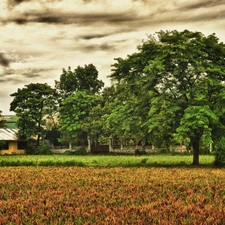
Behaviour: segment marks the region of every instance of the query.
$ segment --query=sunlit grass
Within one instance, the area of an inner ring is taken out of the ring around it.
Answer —
[[[67,155],[8,155],[0,156],[0,166],[61,166],[82,166],[105,167],[128,167],[143,166],[147,167],[154,166],[188,166],[192,164],[192,155],[168,155],[154,155],[130,156],[118,155],[87,155],[83,156]],[[204,166],[212,166],[214,161],[214,155],[200,155],[200,164]]]

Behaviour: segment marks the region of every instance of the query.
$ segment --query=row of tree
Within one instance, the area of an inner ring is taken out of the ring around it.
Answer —
[[[15,97],[10,105],[10,110],[15,112],[19,118],[18,123],[21,135],[29,138],[37,135],[37,146],[41,137],[45,136],[48,130],[48,137],[53,141],[58,141],[76,144],[90,138],[100,141],[106,140],[110,136],[133,141],[134,143],[147,142],[159,146],[167,147],[178,142],[184,142],[187,146],[191,146],[193,150],[193,164],[198,165],[200,144],[208,145],[212,144],[217,152],[217,161],[224,161],[225,107],[225,45],[219,41],[215,34],[204,37],[203,33],[187,31],[180,32],[176,31],[162,31],[150,36],[137,47],[137,51],[123,59],[118,57],[112,66],[111,81],[111,86],[103,88],[104,84],[98,77],[98,71],[92,63],[83,67],[79,66],[74,70],[64,68],[59,80],[55,82],[55,87],[40,83],[27,85],[10,96]]]

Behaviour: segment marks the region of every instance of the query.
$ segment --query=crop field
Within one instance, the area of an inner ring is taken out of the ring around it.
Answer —
[[[0,166],[81,166],[104,167],[116,167],[120,166],[125,167],[139,167],[137,166],[146,167],[158,167],[165,166],[163,167],[186,166],[190,166],[192,162],[192,155],[167,155],[169,154],[161,155],[144,155],[140,156],[126,155],[86,155],[82,156],[78,155],[61,155],[58,154],[54,155],[0,155]],[[200,155],[200,162],[202,166],[209,167],[213,165],[214,159],[214,155]]]
[[[119,167],[104,168],[104,167],[80,167],[72,166],[68,167],[44,166],[23,166],[9,167],[0,167],[0,225],[34,225],[44,225],[48,224],[57,225],[102,224],[114,225],[123,224],[131,225],[136,224],[142,225],[157,224],[179,225],[184,224],[196,225],[203,224],[215,224],[220,225],[225,224],[225,169],[207,168],[194,168],[176,167],[172,168],[158,167],[133,167],[129,168]]]

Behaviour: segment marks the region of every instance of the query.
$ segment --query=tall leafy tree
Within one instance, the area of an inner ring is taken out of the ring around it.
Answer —
[[[149,36],[148,40],[142,43],[138,48],[138,52],[127,57],[127,59],[117,59],[117,63],[114,64],[114,72],[111,76],[112,79],[119,81],[124,80],[128,86],[144,94],[149,94],[150,98],[150,106],[147,120],[145,124],[148,128],[150,133],[154,139],[164,139],[171,140],[175,137],[177,140],[188,139],[193,149],[193,165],[199,165],[199,149],[200,141],[203,135],[207,136],[212,141],[212,133],[218,126],[223,127],[224,98],[225,64],[225,45],[219,41],[215,34],[205,36],[199,32],[193,32],[186,30],[182,32],[174,31],[162,31],[153,36]]]
[[[139,112],[141,111],[143,112],[144,106],[140,104],[139,99],[131,92],[127,89],[127,85],[122,82],[117,84],[114,88],[115,93],[113,94],[116,96],[106,103],[104,108],[108,109],[108,113],[106,117],[105,124],[106,128],[107,128],[111,131],[111,135],[122,140],[133,140],[137,145],[141,141],[145,141],[147,132],[145,132],[142,126],[144,119],[144,113]],[[104,90],[102,94],[105,94]]]
[[[78,138],[79,140],[86,139],[85,135],[97,135],[97,127],[99,128],[100,121],[93,120],[94,113],[98,118],[99,110],[95,110],[88,104],[92,104],[92,99],[98,98],[97,96],[100,92],[104,85],[103,81],[98,79],[98,72],[96,68],[92,63],[83,67],[78,66],[73,72],[69,66],[68,70],[63,69],[63,72],[60,77],[60,80],[55,82],[56,89],[60,95],[60,107],[59,111],[60,115],[60,129],[62,136],[60,141],[66,142],[73,143],[71,142],[77,143]],[[82,123],[82,128],[77,129]],[[90,129],[90,124],[93,124],[92,129]],[[71,107],[71,108],[67,112],[67,107]],[[85,114],[85,119],[82,115]],[[99,104],[98,108],[101,106]],[[71,115],[68,114],[69,111]],[[74,107],[71,106],[74,104]],[[92,111],[92,113],[89,112]]]
[[[71,95],[64,100],[61,105],[59,109],[59,125],[61,133],[61,142],[67,142],[76,144],[80,141],[86,142],[88,136],[92,133],[95,128],[92,128],[87,122],[93,122],[95,118],[95,114],[92,115],[91,112],[93,112],[93,108],[98,106],[100,102],[100,95],[89,94],[85,92],[78,91],[76,94]]]
[[[10,96],[15,98],[13,100],[10,104],[10,111],[14,111],[18,117],[18,126],[20,130],[19,134],[29,140],[30,139],[35,136],[38,138],[36,144],[39,145],[40,137],[43,137],[45,134],[45,130],[46,120],[52,113],[56,111],[56,95],[55,90],[45,83],[46,84],[38,83],[30,83],[32,84],[25,85],[25,87],[10,95]]]
[[[68,70],[64,69],[63,70],[59,81],[55,81],[55,85],[61,96],[64,99],[70,95],[75,93],[78,91],[85,91],[93,94],[101,92],[100,91],[104,85],[103,81],[99,80],[98,77],[98,71],[94,65],[92,64],[88,64],[83,67],[79,66],[78,66],[73,72],[69,66]]]

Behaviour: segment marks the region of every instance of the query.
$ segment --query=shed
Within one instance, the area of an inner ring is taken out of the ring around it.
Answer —
[[[19,129],[1,128],[0,129],[0,154],[25,154],[26,145],[26,141],[22,139],[21,140],[17,134]]]

